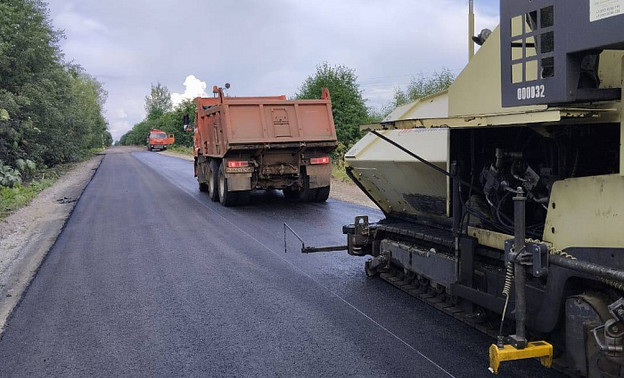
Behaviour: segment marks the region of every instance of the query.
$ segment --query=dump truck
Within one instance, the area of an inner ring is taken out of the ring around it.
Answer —
[[[151,129],[147,137],[147,150],[151,151],[155,149],[166,150],[168,146],[175,142],[175,138],[174,134],[167,135],[167,133],[163,131],[156,129]]]
[[[343,227],[347,245],[301,248],[304,253],[345,250],[352,256],[369,256],[364,267],[368,276],[378,276],[407,293],[492,336],[495,342],[482,352],[489,354],[491,371],[497,373],[502,362],[534,357],[547,367],[553,366],[571,376],[624,377],[624,103],[622,91],[624,74],[624,7],[617,1],[555,0],[500,0],[500,27],[473,38],[482,46],[447,90],[399,107],[380,123],[362,127],[369,132],[345,154],[348,175],[385,214],[385,219],[372,224],[364,214]]]
[[[194,173],[197,178],[200,191],[207,192],[212,201],[218,201],[224,206],[248,204],[252,190],[281,189],[285,198],[310,202],[325,202],[330,194],[331,163],[329,153],[337,147],[337,142],[329,91],[324,88],[320,99],[304,100],[287,100],[285,96],[247,97],[230,97],[225,95],[223,89],[215,87],[213,91],[215,96],[206,98],[202,97],[194,99],[196,106],[194,132]],[[185,117],[185,129],[191,128],[188,124],[189,117]]]

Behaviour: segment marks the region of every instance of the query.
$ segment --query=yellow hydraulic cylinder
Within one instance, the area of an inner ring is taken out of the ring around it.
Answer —
[[[502,349],[493,343],[489,348],[490,370],[492,373],[497,374],[501,362],[533,358],[539,358],[542,365],[549,368],[552,366],[553,352],[553,346],[547,342],[541,341],[534,342],[529,342],[526,348],[522,349],[517,349],[511,345],[506,344]]]

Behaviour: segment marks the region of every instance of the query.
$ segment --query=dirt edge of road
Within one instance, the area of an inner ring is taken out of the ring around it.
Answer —
[[[23,296],[64,227],[83,191],[91,181],[104,157],[103,155],[97,155],[92,158],[81,163],[58,179],[56,183],[43,191],[27,206],[18,210],[0,222],[0,339],[14,310],[19,304]]]
[[[353,183],[339,180],[332,178],[331,183],[331,187],[330,198],[376,209],[379,208]],[[159,153],[168,156],[174,157],[186,160],[193,161],[193,156],[171,151],[165,151],[167,150],[158,152]]]

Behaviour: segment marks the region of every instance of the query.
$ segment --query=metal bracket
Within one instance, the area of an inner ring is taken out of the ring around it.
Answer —
[[[288,224],[284,223],[284,252],[287,253],[287,241],[286,237],[287,233],[287,230],[298,239],[301,244],[301,253],[305,254],[319,252],[330,252],[347,250],[349,246],[345,245],[333,246],[311,247],[306,247],[305,243],[303,240]]]
[[[602,351],[605,352],[612,357],[617,357],[621,358],[624,351],[624,325],[622,321],[624,317],[624,298],[621,298],[608,306],[609,312],[615,317],[607,320],[604,324],[592,329],[592,333],[596,342]],[[599,334],[599,330],[602,335],[602,340]]]
[[[624,297],[622,297],[615,302],[609,305],[608,308],[609,312],[614,316],[614,318],[622,322],[624,322]]]
[[[609,333],[609,329],[613,327],[618,328],[618,324],[621,329],[621,324],[615,319],[610,319],[603,325],[601,325],[592,329],[592,333],[596,342],[602,351],[607,352],[616,353],[620,353],[624,352],[624,347],[622,344],[622,339],[621,334],[614,337]],[[598,331],[602,331],[604,341],[602,341],[599,335]]]
[[[354,225],[355,229],[355,234],[359,236],[368,236],[370,231],[369,224],[368,216],[356,216]]]
[[[545,244],[529,242],[525,243],[525,250],[520,253],[514,251],[514,239],[509,239],[505,241],[505,263],[514,262],[518,259],[520,259],[522,265],[528,265],[532,266],[532,275],[536,277],[545,277],[548,273],[548,246]]]

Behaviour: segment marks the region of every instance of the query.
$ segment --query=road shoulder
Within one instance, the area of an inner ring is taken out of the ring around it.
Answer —
[[[52,247],[74,208],[77,201],[95,173],[104,156],[99,155],[81,163],[63,175],[55,184],[44,190],[27,206],[15,212],[0,223],[0,337],[3,332],[6,324],[13,310],[19,303],[23,294],[34,277],[48,252]]]

